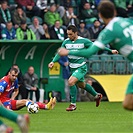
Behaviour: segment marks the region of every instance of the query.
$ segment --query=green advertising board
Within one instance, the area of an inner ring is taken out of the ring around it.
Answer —
[[[62,41],[58,40],[51,40],[27,41],[18,41],[12,40],[14,41],[0,41],[0,78],[4,76],[5,74],[13,64],[18,64],[23,74],[27,71],[29,66],[33,66],[35,68],[35,72],[41,80],[43,82],[39,82],[39,84],[40,88],[44,88],[45,90],[45,97],[47,100],[48,96],[48,92],[53,90],[62,92],[61,93],[62,99],[66,98],[65,97],[64,88],[64,81],[62,78],[62,74],[60,65],[57,63],[55,63],[55,65],[53,69],[51,71],[48,67],[48,63],[51,61],[55,54],[57,50],[61,45]]]

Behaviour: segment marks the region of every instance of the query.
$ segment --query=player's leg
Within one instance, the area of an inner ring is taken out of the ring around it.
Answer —
[[[20,100],[11,100],[11,109],[13,110],[17,110],[22,108],[26,106],[28,107],[29,104],[34,103],[33,101],[27,99],[24,99]],[[56,98],[51,98],[48,104],[40,103],[42,102],[37,102],[38,105],[40,109],[53,109],[56,103]]]
[[[66,107],[66,111],[71,111],[76,110],[76,105],[77,93],[77,89],[76,85],[75,85],[78,80],[77,78],[73,76],[73,73],[72,76],[68,79],[68,83],[70,87],[70,99],[71,103],[67,109]]]
[[[123,108],[127,109],[128,110],[133,110],[133,94],[127,94],[126,93],[125,98],[123,102]]]
[[[78,87],[84,89],[88,92],[95,97],[96,105],[96,107],[98,107],[100,103],[102,96],[102,94],[96,92],[94,88],[90,85],[88,84],[83,83],[85,82],[78,82]]]
[[[26,106],[27,108],[29,104],[34,103],[33,101],[25,99],[21,99],[23,100],[17,100],[15,104],[15,100],[12,100],[12,104],[11,102],[12,106],[12,110],[17,110],[22,108]],[[52,107],[53,102],[53,98],[51,98],[48,104],[45,104],[40,102],[36,102],[38,105],[40,109],[51,109]],[[16,107],[16,108],[15,109],[15,107]]]
[[[14,112],[7,109],[1,104],[0,105],[0,116],[1,116],[10,120],[16,122],[18,115],[19,114],[14,113]]]
[[[23,115],[19,115],[14,112],[9,110],[4,107],[5,106],[0,105],[0,116],[1,116],[10,120],[18,124],[19,127],[22,133],[28,133],[29,121],[29,116],[27,114]]]
[[[133,110],[133,75],[130,80],[126,91],[125,98],[123,102],[123,107],[128,110]]]
[[[86,84],[82,81],[80,82],[78,82],[78,87],[84,89],[95,97],[97,94],[98,94],[92,86],[88,84]]]
[[[10,127],[9,127],[6,125],[0,120],[0,133],[13,133],[13,129]]]
[[[40,109],[50,110],[54,108],[56,104],[56,97],[52,98],[50,98],[50,101],[46,104],[40,102],[36,102],[38,105]]]
[[[85,89],[85,90],[95,97],[96,105],[96,107],[98,107],[100,103],[102,96],[102,94],[96,92],[94,88],[89,84],[87,83],[86,85],[84,82],[84,76],[86,75],[87,71],[87,66],[85,65],[81,66],[83,67],[78,68],[78,72],[76,73],[75,77],[77,77],[80,82],[78,82],[79,89],[80,88]]]
[[[11,109],[14,110],[18,110],[24,107],[30,105],[28,104],[35,103],[33,101],[26,99],[22,99],[20,100],[11,100]]]

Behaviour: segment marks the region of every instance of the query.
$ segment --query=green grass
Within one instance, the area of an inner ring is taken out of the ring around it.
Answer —
[[[77,105],[77,110],[72,112],[68,112],[64,109],[70,104],[68,103],[57,103],[57,105],[54,110],[39,110],[38,114],[30,114],[30,133],[63,133],[67,132],[72,133],[119,133],[117,132],[126,133],[132,133],[133,131],[133,116],[131,111],[127,111],[122,108],[122,103],[118,103],[112,102],[114,103],[108,102],[102,102],[100,106],[98,108],[96,107],[94,102],[78,102]],[[15,133],[17,132],[19,133],[20,132],[18,128],[14,123],[4,119],[1,119],[7,124],[13,127],[15,131]],[[16,111],[17,113],[22,114],[27,113],[26,108],[23,109],[19,111]]]

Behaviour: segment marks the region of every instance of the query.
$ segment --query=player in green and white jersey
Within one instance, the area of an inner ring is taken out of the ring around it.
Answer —
[[[92,86],[88,84],[85,84],[84,79],[85,74],[87,73],[87,69],[86,62],[84,57],[76,56],[70,56],[72,55],[68,56],[69,64],[71,72],[72,73],[69,79],[68,78],[68,83],[70,87],[70,95],[71,103],[67,109],[66,107],[66,111],[71,111],[76,110],[76,104],[77,90],[76,85],[80,88],[84,89],[95,97],[96,103],[96,107],[98,107],[101,99],[102,98],[102,94],[96,92]],[[67,29],[67,33],[68,37],[62,44],[62,48],[63,47],[69,50],[82,50],[82,49],[90,47],[93,43],[89,40],[85,38],[78,36],[77,31],[78,31],[76,27],[74,25],[70,25]],[[54,66],[54,62],[58,61],[60,57],[57,53],[52,62],[48,64],[49,68],[52,68]],[[115,53],[117,51],[115,50],[111,50],[107,48],[105,48],[105,49]]]
[[[76,56],[89,57],[94,54],[99,50],[103,49],[106,46],[104,45],[110,43],[112,47],[118,50],[120,54],[121,54],[126,57],[132,62],[133,62],[133,21],[128,18],[126,18],[116,17],[116,10],[114,5],[112,2],[105,0],[107,1],[104,1],[100,2],[99,7],[98,5],[99,16],[104,22],[106,25],[106,27],[102,30],[97,39],[92,46],[87,49],[79,50],[76,51],[72,50],[67,50],[62,48],[58,50],[58,53],[63,56],[66,55],[72,55]],[[123,102],[123,106],[124,108],[129,110],[133,110],[133,77],[132,77],[128,85],[126,92],[125,98]]]

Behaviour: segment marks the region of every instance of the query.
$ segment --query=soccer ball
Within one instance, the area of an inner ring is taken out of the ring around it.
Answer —
[[[37,113],[38,113],[39,109],[39,108],[38,104],[34,103],[32,103],[28,105],[27,109],[30,114]]]

